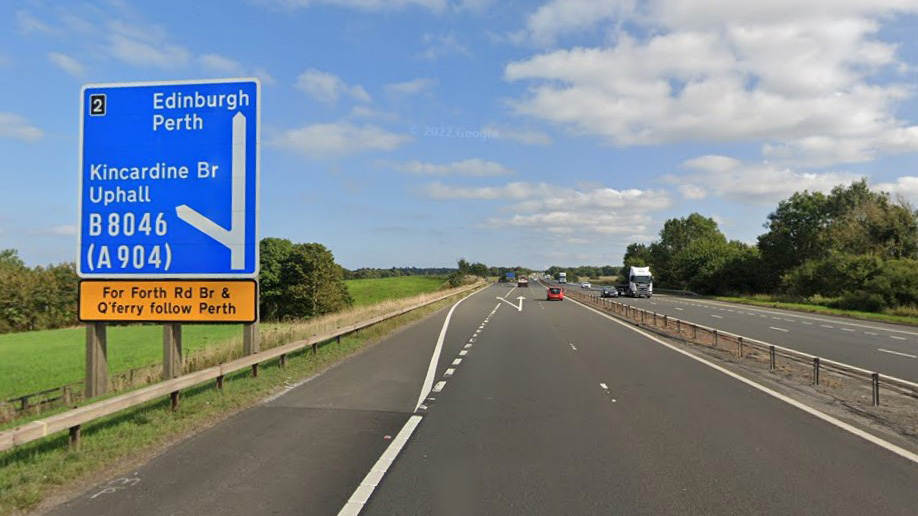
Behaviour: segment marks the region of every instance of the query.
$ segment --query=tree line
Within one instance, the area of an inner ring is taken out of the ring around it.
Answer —
[[[472,263],[460,258],[457,268],[426,268],[406,267],[385,269],[363,268],[350,271],[336,263],[333,253],[323,245],[316,243],[295,243],[287,239],[265,238],[259,242],[261,269],[259,277],[261,319],[267,321],[302,319],[339,311],[353,305],[353,300],[345,283],[345,279],[376,278],[415,275],[434,275],[447,277],[451,286],[459,286],[468,275],[485,277],[492,275],[493,269],[481,263]],[[27,331],[70,327],[79,324],[77,311],[79,280],[74,263],[29,267],[20,259],[16,250],[0,250],[0,333]]]
[[[36,330],[71,326],[77,323],[78,278],[74,263],[65,263],[43,267],[27,267],[19,257],[15,249],[0,250],[0,333]]]
[[[904,199],[892,199],[888,193],[871,191],[864,179],[846,186],[840,184],[827,193],[803,191],[779,202],[777,208],[768,215],[764,233],[752,244],[727,239],[713,219],[696,213],[665,222],[657,240],[648,245],[633,243],[626,248],[623,265],[650,266],[656,283],[666,287],[691,290],[703,294],[739,294],[764,293],[806,298],[817,296],[829,299],[829,306],[874,311],[918,304],[918,212]]]

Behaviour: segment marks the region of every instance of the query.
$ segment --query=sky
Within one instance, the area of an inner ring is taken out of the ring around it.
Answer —
[[[918,205],[918,0],[770,0],[764,3],[729,0],[347,0],[77,1],[9,0],[0,7],[0,249],[15,248],[30,266],[76,260],[80,86],[92,83],[256,77],[262,82],[260,236],[322,243],[344,267],[454,266],[459,257],[492,265],[531,267],[619,264],[628,243],[654,241],[664,221],[697,212],[715,219],[728,238],[754,243],[776,203],[799,190],[821,191],[865,177],[873,187]]]

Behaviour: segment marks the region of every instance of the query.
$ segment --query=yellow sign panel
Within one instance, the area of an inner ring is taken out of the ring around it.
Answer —
[[[88,280],[80,282],[79,319],[85,322],[223,322],[249,323],[257,321],[257,283],[253,280],[224,281],[212,280]]]

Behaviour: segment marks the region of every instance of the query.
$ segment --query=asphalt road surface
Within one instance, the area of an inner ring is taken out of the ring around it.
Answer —
[[[918,328],[909,326],[806,313],[731,303],[662,295],[656,295],[651,298],[619,298],[618,301],[659,313],[745,336],[918,383]],[[586,292],[577,285],[569,285],[569,289]],[[594,294],[599,295],[598,287],[594,285]]]
[[[545,289],[536,285],[522,289],[496,284],[466,299],[453,312],[432,377],[428,373],[447,310],[403,330],[318,377],[170,449],[123,479],[109,479],[51,512],[56,515],[139,515],[362,514],[366,515],[473,514],[578,515],[582,514],[713,515],[763,514],[914,515],[918,502],[918,465],[572,302],[545,302]],[[415,411],[426,379],[434,388]],[[407,441],[398,439],[406,424],[416,429]],[[404,447],[392,456],[393,441]],[[386,472],[373,472],[383,462]]]

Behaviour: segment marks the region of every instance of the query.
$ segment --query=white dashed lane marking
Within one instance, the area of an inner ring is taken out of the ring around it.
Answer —
[[[723,317],[718,315],[712,314],[711,313],[711,317],[721,319],[723,319]]]
[[[782,328],[770,326],[769,328],[775,330],[783,332],[789,332],[789,330]]]
[[[436,383],[432,389],[432,392],[440,393],[446,383],[445,381],[440,381]]]
[[[878,348],[878,351],[890,354],[906,357],[913,359],[914,359],[918,358],[918,356],[905,353],[888,350],[880,348]]]

